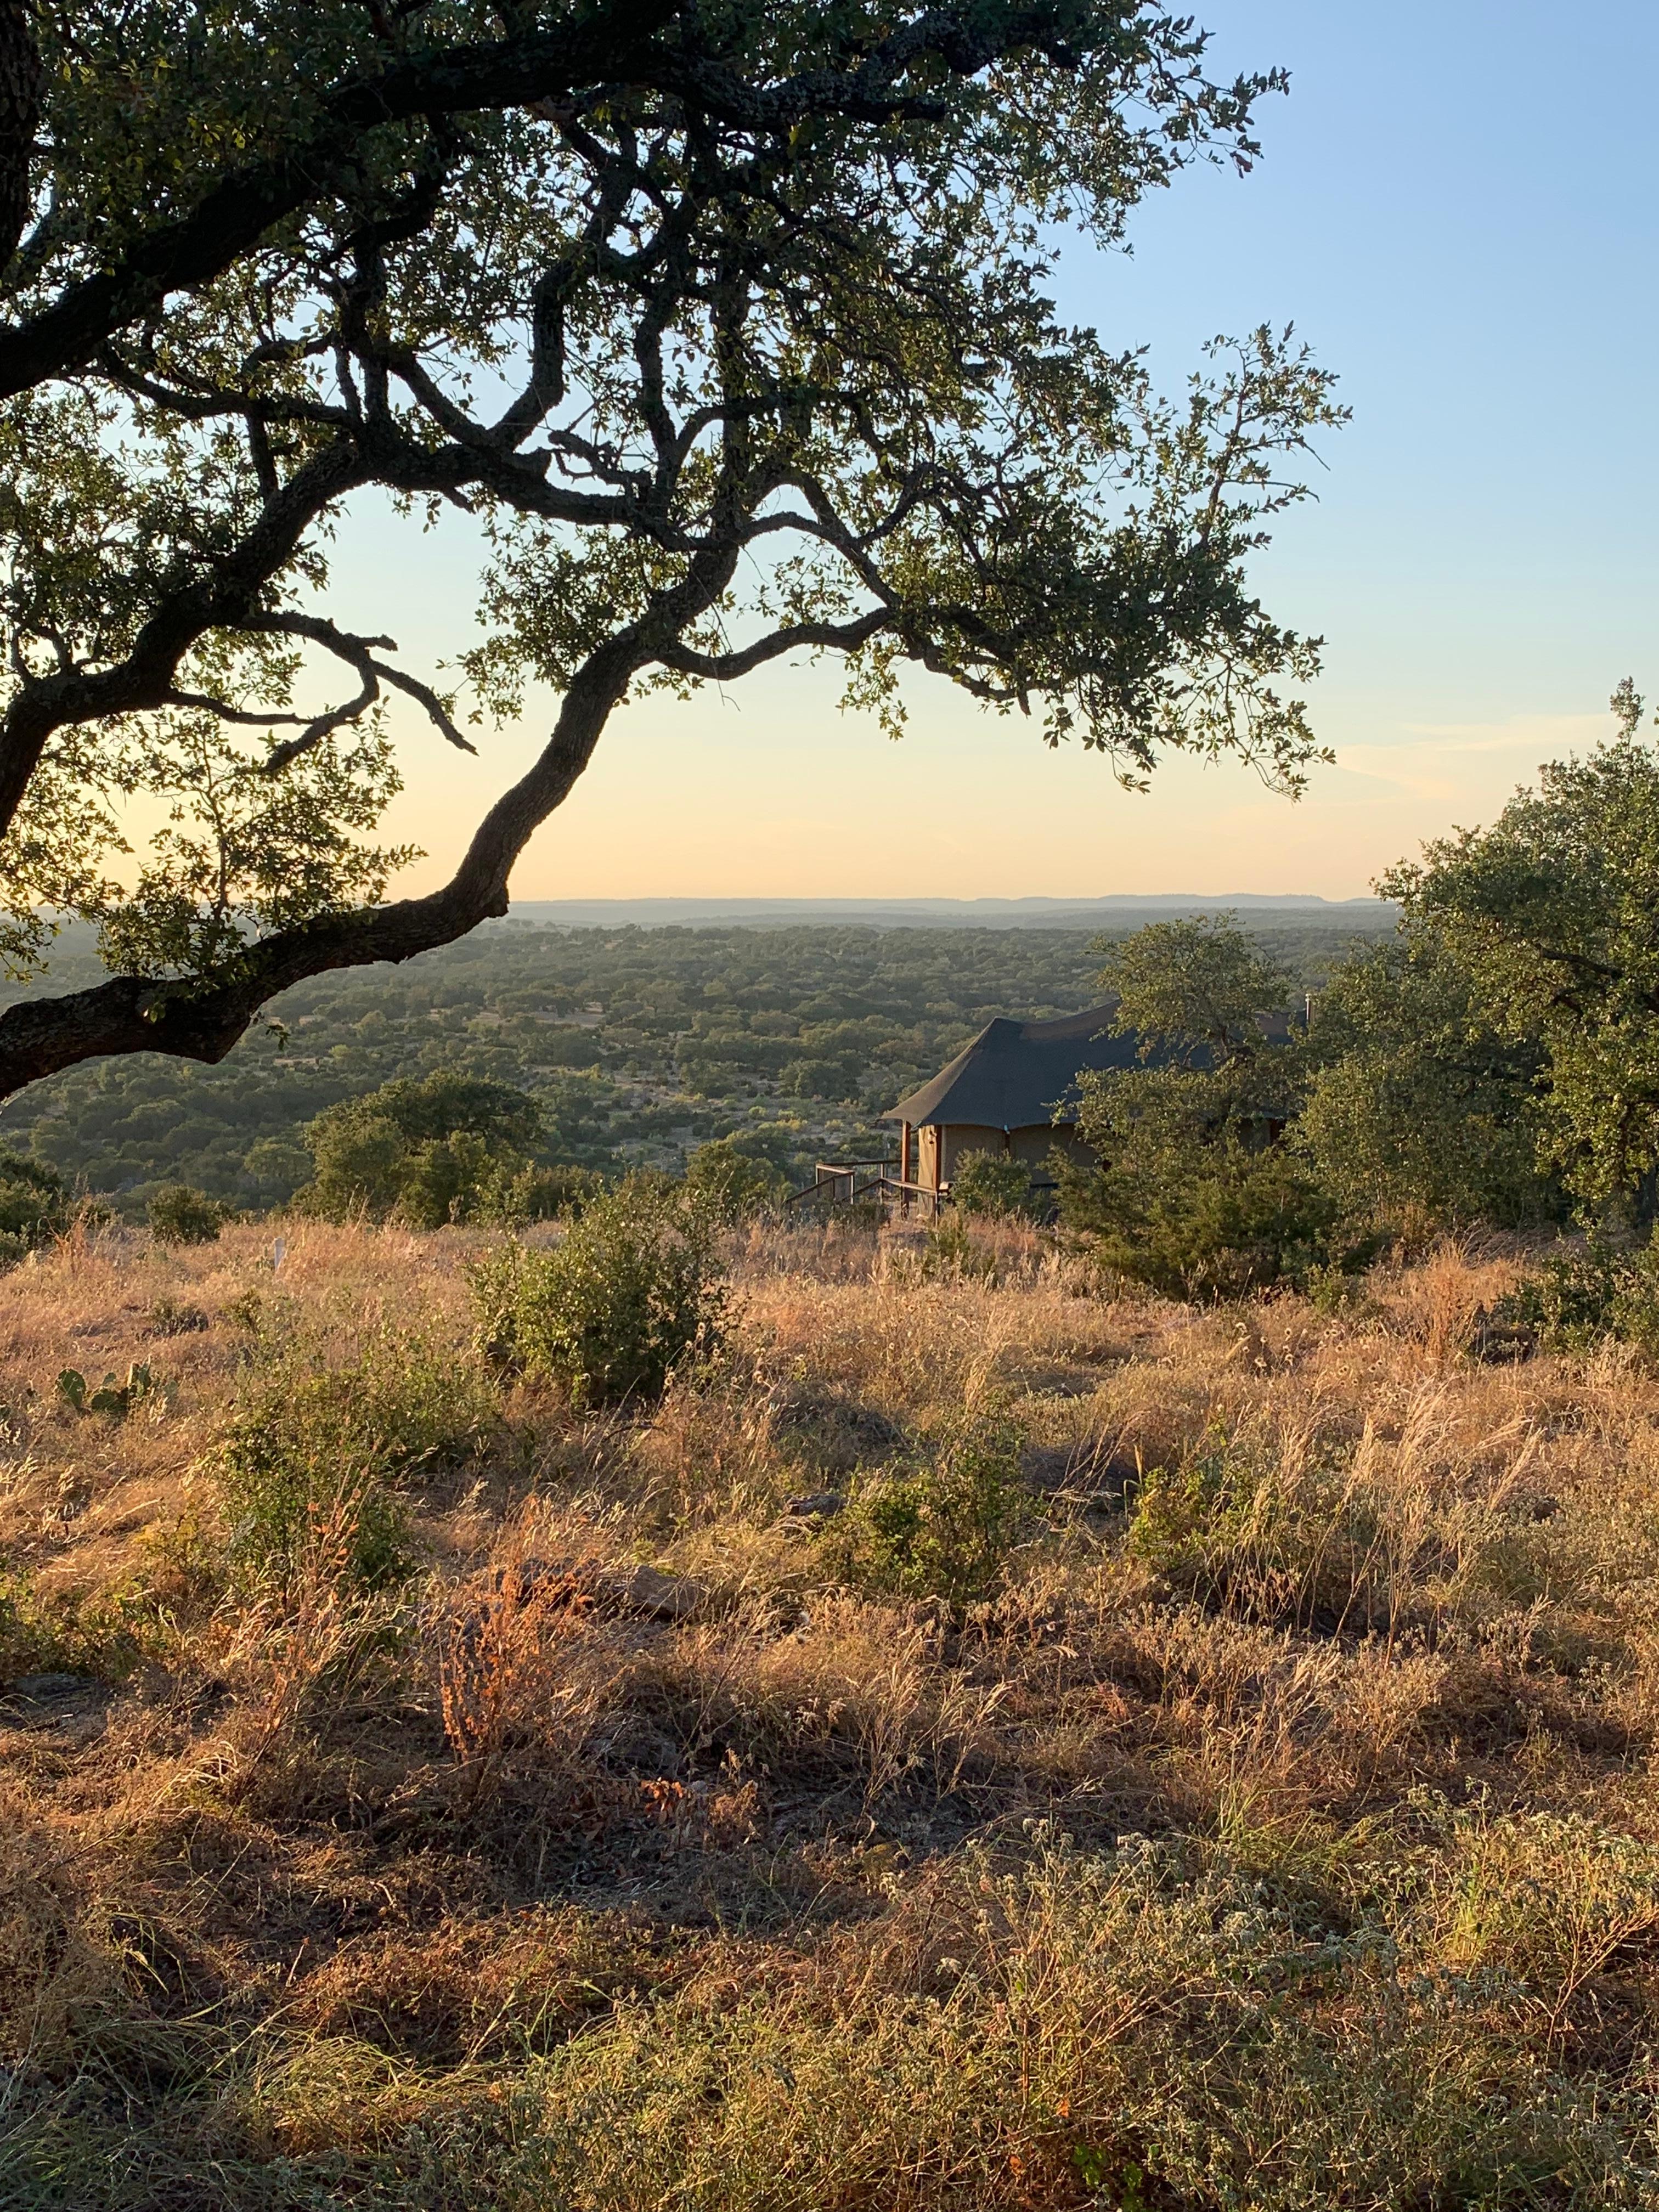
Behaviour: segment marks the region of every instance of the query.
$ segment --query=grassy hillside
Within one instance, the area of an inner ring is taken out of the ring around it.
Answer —
[[[1115,1302],[1025,1231],[940,1246],[906,1233],[757,1231],[736,1247],[731,1346],[650,1414],[578,1417],[546,1394],[500,1394],[471,1352],[465,1236],[290,1228],[283,1260],[251,1229],[183,1254],[112,1231],[0,1279],[3,1709],[0,1712],[0,2207],[511,2208],[511,2212],[1221,2208],[1647,2205],[1656,2201],[1659,1810],[1654,1787],[1659,1380],[1626,1352],[1483,1364],[1480,1318],[1518,1263],[1453,1251],[1371,1275],[1358,1304],[1328,1316],[1292,1297],[1226,1310]],[[245,1470],[329,1436],[398,1447],[407,1574],[355,1595],[338,1583],[337,1531],[316,1519],[283,1589],[238,1575],[262,1510]],[[55,1378],[129,1374],[131,1398],[77,1413]],[[902,1471],[931,1550],[871,1511]]]

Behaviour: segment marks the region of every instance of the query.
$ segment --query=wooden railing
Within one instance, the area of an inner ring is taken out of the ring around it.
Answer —
[[[797,1208],[816,1201],[831,1207],[867,1202],[879,1208],[884,1219],[908,1218],[933,1221],[954,1201],[949,1183],[938,1189],[888,1171],[900,1164],[892,1160],[827,1161],[817,1164],[814,1182],[790,1194],[785,1202],[787,1208]],[[1039,1175],[1031,1177],[1030,1188],[1039,1221],[1054,1218],[1052,1194],[1059,1188],[1053,1178]]]
[[[785,1204],[792,1209],[816,1202],[830,1206],[852,1206],[864,1201],[878,1206],[884,1216],[915,1214],[922,1218],[933,1218],[950,1200],[948,1188],[941,1192],[891,1172],[902,1164],[895,1158],[820,1162],[816,1165],[814,1182],[792,1194]]]

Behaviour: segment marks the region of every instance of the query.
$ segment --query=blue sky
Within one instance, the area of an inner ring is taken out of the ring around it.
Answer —
[[[1340,377],[1353,424],[1326,442],[1317,500],[1288,519],[1256,575],[1272,613],[1328,641],[1314,719],[1340,758],[1294,810],[1236,769],[1171,764],[1149,799],[1125,796],[1096,759],[1047,754],[1025,726],[985,719],[949,690],[920,686],[901,745],[837,714],[830,677],[782,670],[690,707],[647,701],[617,720],[588,776],[520,864],[519,896],[1076,894],[1152,890],[1363,892],[1378,868],[1456,822],[1485,821],[1540,760],[1606,733],[1605,699],[1620,675],[1659,695],[1659,561],[1651,541],[1659,460],[1653,401],[1658,198],[1650,102],[1659,69],[1659,9],[1620,3],[1587,9],[1401,0],[1389,9],[1310,0],[1211,0],[1218,64],[1290,68],[1291,95],[1262,106],[1263,159],[1251,176],[1193,171],[1138,213],[1130,259],[1066,249],[1061,304],[1118,344],[1147,343],[1158,377],[1176,386],[1210,334],[1291,320]],[[370,517],[337,567],[340,618],[392,629],[425,665],[467,636],[471,594],[465,546],[381,528]],[[431,848],[416,882],[447,872],[469,818],[519,769],[546,725],[544,702],[472,765],[443,755],[410,722],[400,827]]]

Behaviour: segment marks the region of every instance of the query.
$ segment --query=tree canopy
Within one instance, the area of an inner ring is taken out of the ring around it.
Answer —
[[[1061,1164],[1061,1210],[1108,1267],[1173,1295],[1215,1298],[1305,1273],[1338,1254],[1340,1206],[1316,1182],[1298,1152],[1274,1139],[1300,1105],[1304,1054],[1299,1038],[1272,1038],[1261,1018],[1282,1008],[1291,977],[1249,939],[1231,913],[1152,923],[1104,951],[1099,985],[1121,994],[1114,1025],[1141,1037],[1141,1067],[1089,1071],[1078,1077],[1078,1130],[1092,1159]]]
[[[1117,1033],[1139,1035],[1143,1058],[1170,1054],[1206,1065],[1221,1066],[1256,1057],[1264,1042],[1259,1018],[1285,1006],[1292,980],[1281,964],[1263,954],[1238,926],[1236,915],[1228,912],[1151,923],[1118,943],[1100,939],[1096,948],[1104,956],[1097,986],[1118,1000],[1112,1026]]]
[[[1616,737],[1586,757],[1544,764],[1535,787],[1519,789],[1491,827],[1429,843],[1419,862],[1401,865],[1378,888],[1401,901],[1408,932],[1435,935],[1466,974],[1496,1032],[1539,1055],[1535,1110],[1541,1156],[1593,1216],[1625,1211],[1651,1218],[1659,1196],[1659,756],[1642,735],[1643,701],[1627,679],[1612,696]]]
[[[1560,1214],[1561,1193],[1540,1155],[1542,1079],[1547,1060],[1535,1029],[1523,1024],[1502,1026],[1483,998],[1466,959],[1450,949],[1439,928],[1408,915],[1395,941],[1361,948],[1334,967],[1319,998],[1309,1042],[1310,1072],[1294,1138],[1326,1188],[1352,1213],[1407,1224],[1532,1225]]]
[[[1201,33],[1140,0],[841,0],[832,7],[779,0],[97,0],[74,10],[0,3],[0,956],[14,975],[39,966],[55,915],[94,921],[111,980],[0,1013],[0,1093],[95,1054],[144,1049],[217,1060],[275,992],[326,969],[410,956],[503,912],[513,862],[580,776],[617,705],[653,685],[682,691],[799,653],[842,655],[850,703],[902,720],[901,673],[915,666],[1103,752],[1133,781],[1170,745],[1236,753],[1294,790],[1316,750],[1293,689],[1313,672],[1316,647],[1267,617],[1245,574],[1268,517],[1300,494],[1295,459],[1313,429],[1338,420],[1328,380],[1286,332],[1225,346],[1176,402],[1158,398],[1141,357],[1061,322],[1048,288],[1063,225],[1115,245],[1137,201],[1194,159],[1252,162],[1254,108],[1279,77],[1212,78]],[[442,692],[360,630],[331,586],[331,550],[354,496],[387,492],[416,529],[465,508],[491,549],[465,684]],[[540,757],[489,806],[449,883],[421,899],[385,896],[407,853],[376,837],[398,775],[384,708],[404,694],[459,747],[474,721],[520,713],[533,682],[559,699]],[[130,854],[126,825],[159,807],[165,826]]]
[[[301,1210],[337,1220],[397,1217],[416,1227],[434,1228],[455,1220],[541,1218],[577,1203],[600,1184],[600,1177],[576,1167],[538,1164],[545,1133],[544,1112],[537,1098],[510,1085],[442,1068],[422,1081],[396,1078],[366,1095],[341,1101],[316,1118],[305,1133],[315,1173],[295,1199]]]

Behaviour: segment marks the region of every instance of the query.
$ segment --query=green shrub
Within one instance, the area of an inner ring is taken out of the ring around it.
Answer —
[[[167,1245],[198,1245],[218,1240],[228,1213],[221,1203],[198,1188],[180,1183],[164,1187],[151,1199],[148,1209],[149,1225],[156,1241]]]
[[[1253,1066],[1242,1070],[1145,1069],[1083,1077],[1080,1126],[1102,1164],[1093,1168],[1061,1164],[1061,1212],[1069,1226],[1084,1233],[1101,1265],[1173,1297],[1231,1297],[1279,1282],[1301,1283],[1316,1266],[1352,1266],[1374,1254],[1378,1239],[1355,1232],[1340,1206],[1288,1146],[1270,1140],[1273,1076]]]
[[[68,1669],[68,1660],[59,1630],[44,1613],[36,1597],[28,1570],[0,1558],[0,1684],[8,1684],[21,1674]]]
[[[788,1193],[788,1181],[773,1163],[744,1149],[740,1139],[727,1137],[697,1147],[687,1162],[685,1180],[688,1188],[706,1208],[721,1220],[732,1224],[777,1210]]]
[[[1611,1337],[1633,1343],[1650,1352],[1659,1352],[1659,1243],[1624,1249],[1593,1237],[1582,1246],[1568,1247],[1548,1255],[1529,1277],[1495,1310],[1493,1318],[1499,1325],[1530,1329],[1547,1347],[1567,1350],[1586,1350]]]
[[[1146,1472],[1137,1486],[1127,1541],[1132,1556],[1185,1590],[1206,1599],[1218,1595],[1224,1585],[1223,1561],[1271,1516],[1275,1494],[1261,1471],[1237,1449],[1224,1428],[1212,1425],[1198,1445],[1173,1467],[1157,1466]]]
[[[914,1599],[938,1598],[954,1607],[990,1595],[1001,1579],[1009,1553],[1024,1531],[1028,1510],[1020,1469],[1020,1435],[1012,1423],[994,1419],[973,1422],[946,1441],[933,1465],[909,1473],[893,1473],[862,1490],[824,1537],[825,1557],[848,1579],[871,1589]]]
[[[0,1557],[0,1686],[31,1674],[71,1674],[105,1682],[118,1682],[129,1675],[146,1653],[155,1654],[165,1639],[166,1626],[150,1594],[137,1581],[92,1592],[71,1589],[46,1601],[36,1593],[28,1571]]]
[[[257,1139],[248,1148],[242,1163],[242,1177],[255,1187],[253,1195],[260,1205],[285,1205],[312,1175],[312,1158],[305,1147],[289,1137]]]
[[[10,1151],[0,1150],[0,1268],[16,1264],[32,1250],[43,1247],[68,1228],[71,1209],[60,1177],[48,1168]]]
[[[228,1559],[234,1577],[244,1586],[290,1587],[304,1572],[322,1572],[361,1587],[375,1588],[399,1578],[410,1566],[404,1493],[434,1477],[452,1476],[482,1459],[499,1425],[499,1412],[487,1378],[471,1361],[440,1346],[388,1335],[372,1342],[350,1365],[331,1369],[294,1353],[281,1357],[252,1377],[209,1462],[226,1524]]]
[[[471,1273],[481,1346],[492,1364],[508,1371],[556,1382],[580,1408],[659,1395],[672,1369],[696,1346],[712,1349],[720,1333],[725,1308],[712,1220],[684,1188],[651,1176],[635,1176],[587,1206],[556,1247],[544,1252],[510,1243],[478,1265]]]
[[[1032,1201],[1031,1178],[1029,1165],[1018,1160],[983,1151],[975,1151],[962,1159],[953,1173],[949,1190],[955,1206],[962,1215],[1000,1218],[1029,1214]]]

